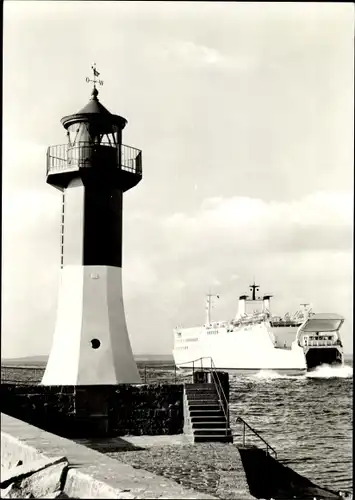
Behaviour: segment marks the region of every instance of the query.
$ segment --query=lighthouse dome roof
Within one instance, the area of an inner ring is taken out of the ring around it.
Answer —
[[[88,103],[77,113],[80,114],[90,114],[113,115],[107,109],[106,107],[101,104],[97,97],[98,93],[97,89],[95,88],[92,93],[92,96]]]
[[[67,129],[67,128],[74,123],[83,122],[91,122],[99,125],[103,132],[107,131],[107,129],[111,129],[114,124],[121,130],[125,127],[127,120],[119,115],[112,114],[98,99],[98,92],[95,87],[92,92],[91,98],[87,104],[77,113],[63,117],[61,120],[62,125]]]

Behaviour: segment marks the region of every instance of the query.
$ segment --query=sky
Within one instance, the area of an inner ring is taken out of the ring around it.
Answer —
[[[209,290],[220,295],[212,311],[213,320],[231,319],[236,313],[238,296],[247,292],[254,276],[261,293],[272,294],[272,312],[280,315],[297,310],[302,302],[311,303],[314,312],[336,312],[346,318],[342,333],[346,353],[352,353],[353,309],[353,265],[354,16],[352,3],[92,2],[4,1],[3,68],[2,310],[2,358],[49,354],[55,325],[60,267],[60,192],[46,183],[46,147],[67,142],[60,119],[81,109],[89,100],[91,88],[85,80],[94,61],[104,83],[98,96],[107,109],[128,119],[122,142],[143,151],[143,181],[124,196],[123,261],[123,295],[129,333],[134,354],[170,354],[173,342],[172,330],[176,325],[197,326],[205,320],[205,295]]]

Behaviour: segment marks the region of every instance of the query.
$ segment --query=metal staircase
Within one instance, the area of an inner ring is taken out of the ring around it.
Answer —
[[[202,357],[188,363],[191,365],[193,383],[184,383],[184,434],[188,437],[191,442],[233,442],[233,433],[230,427],[229,396],[229,390],[226,395],[220,377],[224,372],[217,372],[212,357]],[[276,450],[253,428],[242,418],[238,416],[235,422],[243,425],[242,436],[242,448],[248,448],[246,441],[246,436],[247,432],[251,433],[254,437],[261,441],[265,447],[266,455],[272,455],[276,460],[278,459]]]
[[[193,383],[188,383],[184,384],[184,432],[191,442],[233,442],[232,432],[229,425],[229,404],[219,377],[218,373],[215,369],[212,358],[208,358],[211,366],[209,368],[195,371],[195,360],[193,363]],[[199,358],[198,362],[206,358]]]

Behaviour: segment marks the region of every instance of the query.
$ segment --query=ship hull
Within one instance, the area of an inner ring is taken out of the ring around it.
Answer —
[[[326,348],[309,348],[305,353],[306,360],[308,372],[314,370],[319,366],[324,365],[337,366],[344,365],[343,352],[336,347],[330,347]]]
[[[248,371],[271,370],[301,373],[306,371],[307,367],[303,348],[293,341],[290,347],[279,346],[269,322],[237,328],[233,331],[229,331],[225,328],[210,330],[203,328],[185,329],[181,331],[180,342],[176,341],[173,353],[175,364],[181,368],[187,368],[198,367],[209,368],[212,361],[215,368],[227,370],[244,370]],[[297,328],[293,327],[289,334],[295,339]]]
[[[214,368],[226,370],[250,371],[269,370],[291,373],[303,373],[323,364],[332,365],[343,365],[343,348],[339,332],[345,318],[335,313],[318,313],[296,314],[292,320],[287,314],[283,320],[270,315],[269,296],[264,296],[262,311],[254,310],[250,315],[246,311],[246,302],[256,304],[261,301],[254,297],[255,284],[250,287],[254,291],[252,300],[240,295],[237,317],[232,321],[210,322],[210,295],[209,295],[207,320],[205,326],[189,328],[178,328],[174,330],[174,344],[173,355],[176,366],[182,369],[201,368]]]

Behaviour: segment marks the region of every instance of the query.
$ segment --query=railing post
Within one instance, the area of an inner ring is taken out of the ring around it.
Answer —
[[[146,385],[146,365],[144,365],[144,382]]]
[[[47,158],[46,173],[48,176],[49,168],[49,146],[47,149]]]
[[[176,385],[176,363],[174,366],[174,382]]]
[[[226,413],[227,418],[226,419],[226,430],[225,428],[226,435],[228,434],[229,420],[229,404],[227,404]],[[224,402],[223,403],[224,405]]]
[[[270,450],[271,449],[274,454],[276,461],[277,459],[277,453],[275,449],[264,439],[261,437],[259,433],[248,424],[240,417],[238,417],[236,421],[237,422],[242,422],[243,424],[243,446],[245,446],[246,428],[247,426],[251,431],[251,432],[265,444],[266,448],[266,455],[270,455],[269,449]]]

